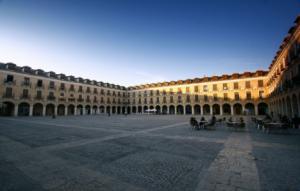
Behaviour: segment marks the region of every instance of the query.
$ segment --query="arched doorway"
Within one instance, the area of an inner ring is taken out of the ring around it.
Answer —
[[[92,111],[92,114],[97,114],[98,110],[97,112],[98,108],[95,104],[92,109],[93,113]]]
[[[108,106],[106,108],[106,113],[110,114],[111,112],[111,108],[112,107]]]
[[[83,115],[83,106],[82,105],[78,105],[77,108],[77,115]]]
[[[33,105],[33,116],[42,116],[43,114],[43,105],[41,103],[37,103]]]
[[[224,103],[222,107],[223,111],[223,115],[231,115],[231,106],[229,104],[225,103],[225,105]]]
[[[178,105],[176,109],[178,115],[179,114],[181,115],[184,114],[183,107],[182,105]]]
[[[162,108],[162,114],[168,114],[168,107],[165,105],[163,105]]]
[[[294,94],[292,97],[293,112],[294,116],[293,117],[295,117],[295,116],[298,117],[299,116],[298,105],[297,96]]]
[[[292,116],[292,109],[291,100],[289,96],[286,98],[287,110],[287,114],[290,119]]]
[[[233,109],[234,111],[234,115],[242,115],[242,105],[238,103],[234,104]]]
[[[206,115],[210,115],[210,106],[207,104],[206,103],[203,107],[203,114]]]
[[[258,115],[266,115],[268,112],[268,105],[266,103],[262,102],[258,104]]]
[[[186,105],[185,108],[187,116],[188,115],[192,114],[192,109],[191,105]]]
[[[137,111],[137,110],[136,106],[133,106],[132,109],[132,113],[136,113]]]
[[[86,115],[90,115],[91,113],[91,106],[90,105],[86,105],[85,108],[85,113]]]
[[[57,115],[61,116],[65,115],[65,106],[63,104],[59,104],[61,105],[58,105],[57,110]]]
[[[75,106],[71,104],[68,106],[67,113],[69,115],[75,115]]]
[[[114,106],[112,106],[112,114],[115,114],[116,112],[116,107]]]
[[[105,111],[105,107],[103,106],[101,106],[99,107],[100,113],[104,113]]]
[[[175,106],[171,105],[169,107],[169,114],[175,114]]]
[[[130,114],[131,112],[131,107],[129,105],[127,108],[127,114]]]
[[[255,107],[253,103],[246,103],[245,106],[245,113],[248,115],[255,115]]]
[[[55,114],[54,109],[55,111],[55,105],[53,104],[47,104],[46,107],[46,116],[51,116]]]
[[[194,104],[194,114],[196,115],[200,115],[201,113],[201,109],[200,105],[196,104],[195,106]]]
[[[14,116],[15,105],[11,102],[3,102],[1,108],[0,112],[1,116]]]
[[[117,114],[121,114],[121,107],[120,106],[117,107]],[[123,108],[122,108],[123,109]],[[122,110],[123,111],[123,110]],[[122,112],[123,113],[123,112]]]
[[[18,106],[18,116],[29,116],[30,105],[28,103],[24,102],[22,104],[21,102]]]
[[[143,110],[145,114],[146,110],[148,110],[148,106],[144,106]]]
[[[161,109],[159,105],[156,105],[155,110],[156,108],[156,113],[159,114],[161,113],[160,109]]]
[[[142,113],[142,106],[138,106],[138,113]]]
[[[126,107],[122,107],[122,114],[125,114],[126,112]]]
[[[214,104],[212,107],[213,111],[213,115],[220,115],[220,106],[218,104]]]

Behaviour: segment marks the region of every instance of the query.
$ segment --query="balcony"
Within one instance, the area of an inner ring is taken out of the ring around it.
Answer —
[[[48,95],[47,100],[51,101],[55,101],[56,99],[56,97],[54,96],[49,96]]]
[[[83,102],[84,101],[83,98],[79,98],[78,97],[77,102]]]
[[[55,90],[56,88],[56,86],[52,85],[51,85],[47,88],[50,90]]]
[[[4,93],[2,97],[3,98],[9,99],[13,99],[14,97],[14,95],[12,94]]]
[[[86,99],[86,102],[89,103],[92,101],[90,99]]]
[[[35,88],[38,89],[44,89],[44,85],[36,85]]]
[[[15,80],[11,81],[4,80],[3,84],[4,82],[4,85],[9,86],[15,85],[16,83],[16,81]]]
[[[75,89],[74,88],[70,88],[69,91],[70,92],[75,92]]]
[[[66,101],[66,98],[59,98],[59,101],[64,102]]]
[[[43,100],[43,97],[41,96],[37,96],[33,99],[38,100]]]
[[[27,81],[23,81],[21,84],[21,86],[26,87],[31,87],[31,83]]]
[[[68,98],[68,102],[75,102],[75,98]]]
[[[67,90],[63,87],[60,87],[59,89],[60,91],[64,91]]]
[[[24,94],[20,96],[20,100],[29,100],[31,96],[29,95]]]

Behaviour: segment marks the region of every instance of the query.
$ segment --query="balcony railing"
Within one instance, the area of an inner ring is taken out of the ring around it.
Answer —
[[[74,88],[70,88],[69,91],[70,92],[75,92],[75,89]]]
[[[49,96],[46,98],[50,101],[55,101],[56,99],[56,97],[54,96]]]
[[[49,86],[48,89],[51,90],[55,90],[56,88],[56,86],[52,85],[53,86]]]
[[[59,101],[65,102],[66,100],[66,98],[59,98]]]
[[[14,95],[13,94],[9,94],[5,93],[5,95],[4,93],[2,97],[5,98],[10,98],[10,99],[14,98]]]
[[[31,87],[31,83],[27,81],[23,81],[21,85],[24,87]]]
[[[6,85],[15,85],[16,83],[16,81],[15,80],[11,81],[4,80],[3,83]]]
[[[75,102],[75,98],[68,98],[68,101],[71,102]]]
[[[36,95],[35,100],[43,100],[43,97],[41,96],[37,96]]]
[[[44,89],[44,85],[36,85],[35,88],[38,89]]]
[[[28,100],[32,97],[29,95],[22,95],[21,94],[20,99],[24,100]]]

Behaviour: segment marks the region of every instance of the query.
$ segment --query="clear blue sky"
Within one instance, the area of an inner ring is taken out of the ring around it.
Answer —
[[[300,10],[300,2],[296,0],[192,0],[100,0],[96,1],[88,0],[71,0],[67,1],[59,0],[0,0],[0,62],[12,62],[22,66],[27,65],[36,68],[107,82],[129,86],[138,84],[191,78],[237,72],[252,71],[259,69],[267,69],[287,32]]]

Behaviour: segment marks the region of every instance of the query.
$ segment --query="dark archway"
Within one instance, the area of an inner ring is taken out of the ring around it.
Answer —
[[[137,111],[137,110],[136,106],[133,106],[132,109],[132,113],[136,113]]]
[[[104,113],[105,111],[105,107],[103,106],[101,106],[99,107],[100,113]]]
[[[237,103],[233,105],[234,115],[242,115],[242,105],[238,103]]]
[[[111,113],[111,108],[112,107],[108,106],[106,108],[106,113],[110,113],[109,114]]]
[[[182,105],[177,105],[176,110],[177,112],[176,113],[180,115],[184,114],[184,109]]]
[[[148,111],[148,106],[144,106],[143,110],[145,113],[147,109]]]
[[[216,104],[215,103],[212,107],[213,111],[213,115],[220,115],[220,105]]]
[[[53,104],[47,104],[46,107],[46,116],[51,116],[55,114],[55,111],[54,113],[55,109],[55,105]]]
[[[168,114],[168,107],[165,105],[163,105],[162,108],[162,114]]]
[[[191,105],[186,105],[185,108],[186,114],[188,115],[192,114],[192,109]]]
[[[130,114],[131,112],[131,107],[129,105],[127,108],[127,114]]]
[[[40,103],[35,103],[33,106],[33,116],[43,116],[43,105]]]
[[[223,104],[222,108],[223,112],[223,115],[231,115],[231,107],[228,103],[224,103],[226,104]]]
[[[1,108],[0,112],[1,116],[14,116],[15,105],[11,102],[3,102]]]
[[[91,113],[91,106],[90,105],[86,105],[85,108],[85,113],[86,115],[90,115]]]
[[[97,112],[98,108],[95,104],[92,109],[92,114],[97,114],[98,110]]]
[[[253,103],[246,103],[245,106],[245,113],[248,115],[255,115],[255,107]]]
[[[116,107],[114,106],[112,106],[112,114],[115,114],[116,112]]]
[[[294,94],[292,97],[293,112],[294,116],[292,117],[296,116],[297,118],[299,116],[298,105],[297,96]]]
[[[75,115],[75,106],[71,104],[71,105],[68,106],[67,111],[67,115]]]
[[[210,115],[210,106],[207,104],[206,103],[203,107],[203,114],[206,115]]]
[[[175,114],[175,106],[171,105],[169,107],[169,114]]]
[[[201,113],[201,106],[197,104],[195,105],[194,106],[194,114],[196,115],[200,115]]]
[[[156,108],[156,113],[159,114],[161,113],[161,109],[159,105],[156,105],[155,110]]]
[[[119,105],[117,108],[117,114],[121,114],[121,107]],[[123,107],[122,109],[122,114],[123,112]]]
[[[57,110],[57,115],[61,116],[65,115],[65,106],[63,104],[59,104],[61,105],[58,105]]]
[[[138,106],[138,113],[142,113],[142,106]]]
[[[29,116],[30,109],[30,105],[28,103],[24,102],[23,102],[19,104],[18,107],[18,116]]]
[[[268,105],[266,103],[262,102],[258,104],[258,115],[266,115],[268,112]]]
[[[83,115],[83,106],[82,105],[78,105],[77,108],[77,115]]]

